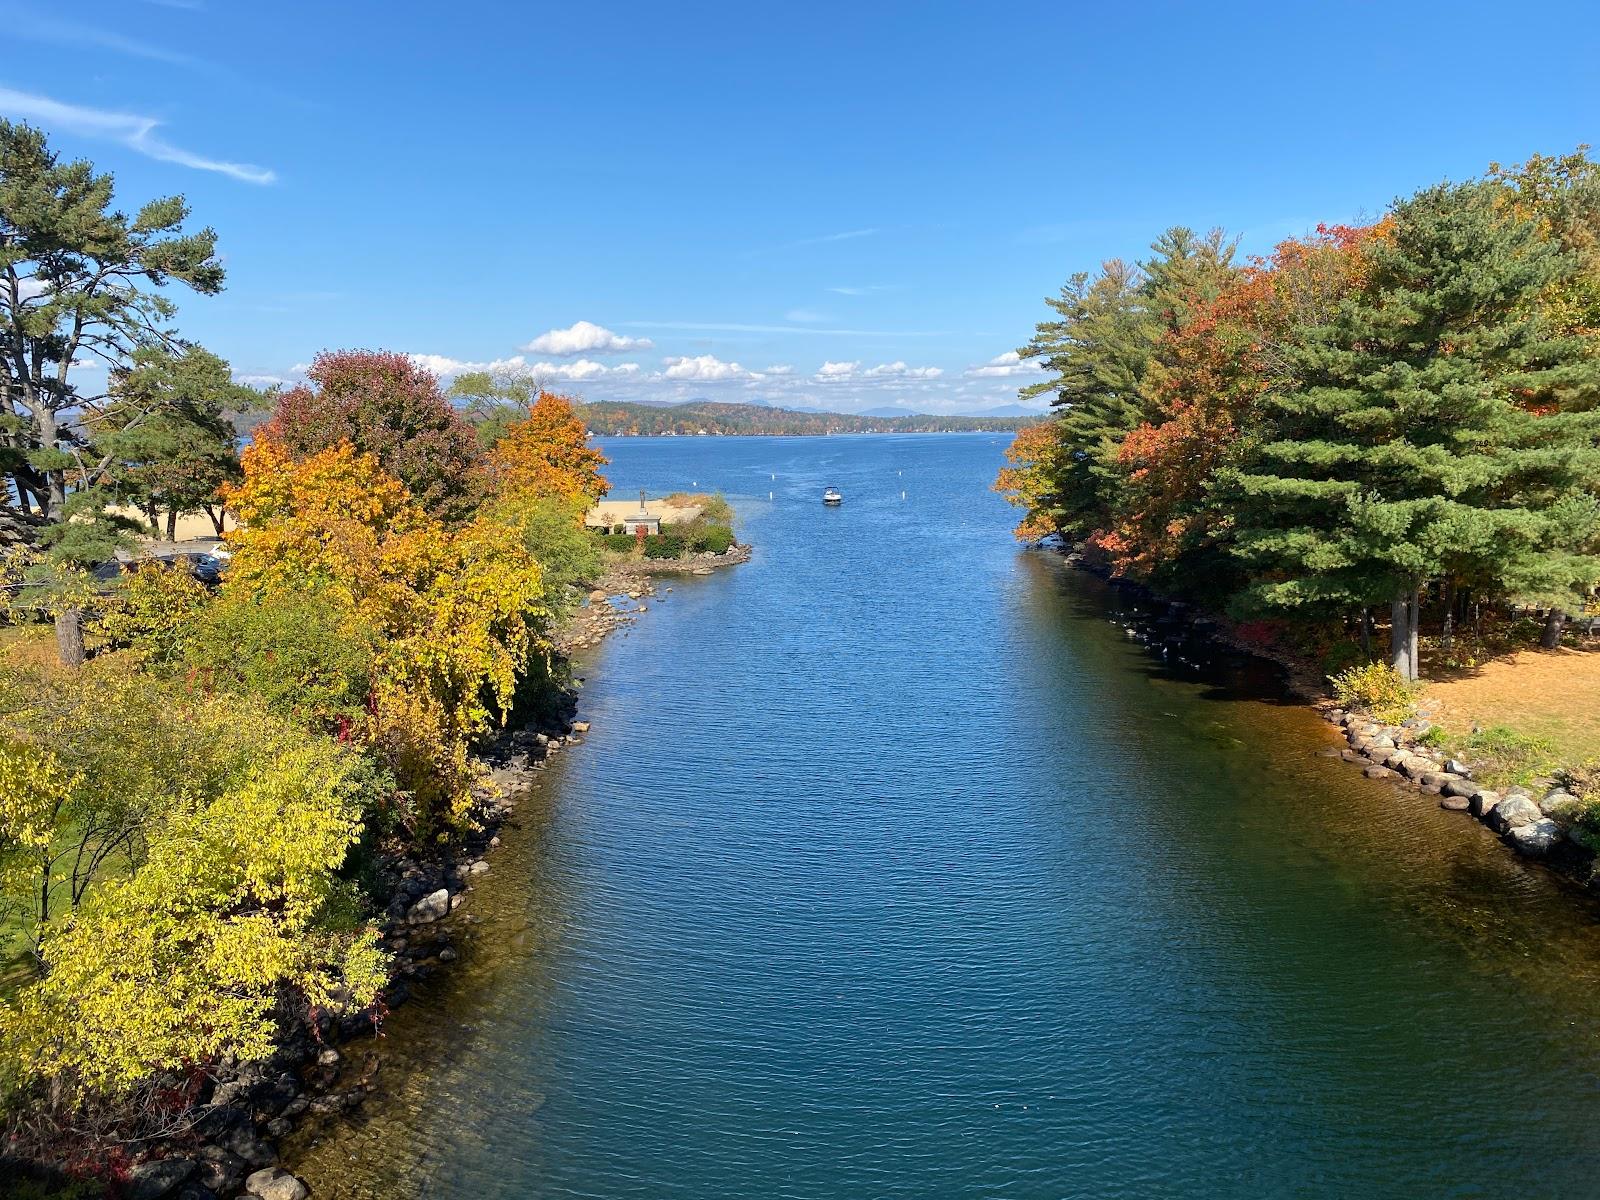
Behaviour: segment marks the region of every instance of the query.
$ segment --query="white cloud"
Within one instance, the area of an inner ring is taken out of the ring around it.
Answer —
[[[710,354],[691,357],[670,357],[663,360],[666,369],[663,374],[666,379],[703,382],[750,379],[755,374],[735,362],[725,362]]]
[[[936,367],[910,367],[903,361],[897,361],[893,363],[881,364],[866,371],[865,376],[877,378],[932,379],[937,378],[943,374],[943,369]]]
[[[861,364],[857,361],[839,362],[825,361],[817,372],[817,378],[822,379],[841,379],[853,376]]]
[[[0,87],[0,115],[45,123],[53,130],[114,141],[155,160],[222,174],[241,181],[256,184],[269,184],[276,180],[273,170],[253,165],[207,158],[166,142],[157,135],[161,122],[154,118],[71,105],[42,96]]]
[[[526,360],[520,355],[494,361],[464,361],[441,355],[411,353],[406,356],[412,363],[441,378],[450,377],[469,372],[500,372],[521,373],[526,371]]]
[[[1008,351],[993,358],[985,364],[967,368],[965,374],[972,377],[985,378],[1005,378],[1032,374],[1042,369],[1037,363],[1030,360],[1023,360],[1017,351]]]
[[[538,336],[519,348],[529,352],[566,357],[584,354],[609,354],[651,349],[654,345],[649,338],[635,338],[618,334],[594,323],[580,320],[567,329],[554,329]]]
[[[786,376],[793,374],[794,370],[793,366],[789,364],[771,365],[758,374],[769,377]]]
[[[50,291],[49,285],[35,277],[30,276],[22,278],[18,281],[18,297],[21,302],[26,302],[46,294]]]
[[[263,388],[275,386],[292,387],[296,381],[286,377],[269,374],[234,373],[233,378],[235,382],[258,388]]]
[[[412,362],[440,378],[448,378],[471,372],[503,373],[541,379],[580,382],[612,377],[627,377],[636,375],[641,370],[638,363],[624,363],[611,366],[584,358],[571,363],[541,362],[529,364],[523,355],[490,361],[468,361],[435,354],[407,354]]]
[[[569,363],[540,362],[528,367],[526,373],[535,378],[550,378],[568,381],[586,381],[610,377],[636,375],[640,369],[639,364],[630,362],[609,366],[586,358]]]

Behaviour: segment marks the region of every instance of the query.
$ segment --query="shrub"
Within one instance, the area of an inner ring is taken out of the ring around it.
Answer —
[[[680,558],[685,551],[686,545],[681,535],[675,534],[661,534],[645,537],[644,553],[647,558],[662,560]]]
[[[714,524],[731,526],[734,519],[734,511],[731,505],[719,491],[713,494],[701,493],[675,493],[666,497],[665,503],[678,507],[698,507],[700,511],[698,519]]]
[[[716,554],[723,554],[734,544],[734,535],[732,529],[726,526],[713,526],[697,539],[693,547],[696,551],[705,551]]]
[[[602,535],[600,539],[601,544],[608,550],[619,553],[627,553],[633,550],[636,544],[635,536],[620,532]]]
[[[129,647],[149,665],[160,667],[172,665],[182,658],[198,617],[210,595],[207,588],[197,580],[185,566],[150,562],[133,572],[120,575],[94,626],[112,648]]]
[[[521,530],[523,546],[540,566],[547,599],[560,608],[570,607],[573,587],[599,576],[602,564],[594,539],[584,528],[582,508],[553,497],[519,502],[513,509],[512,520]]]
[[[1387,664],[1371,663],[1364,666],[1350,668],[1332,677],[1331,681],[1335,697],[1344,708],[1364,709],[1384,723],[1399,723],[1414,714],[1414,702],[1420,688],[1405,680]]]

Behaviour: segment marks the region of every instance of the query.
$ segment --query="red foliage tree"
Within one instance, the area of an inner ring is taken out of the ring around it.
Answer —
[[[299,460],[348,442],[360,451],[373,455],[387,472],[401,480],[424,507],[445,521],[460,522],[469,518],[481,496],[481,450],[471,427],[451,405],[433,376],[400,353],[329,350],[318,355],[308,375],[314,387],[302,385],[280,395],[273,418],[257,432],[257,440],[274,441]]]

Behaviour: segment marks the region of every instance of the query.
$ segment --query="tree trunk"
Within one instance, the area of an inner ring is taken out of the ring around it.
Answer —
[[[1447,653],[1453,650],[1454,614],[1456,599],[1456,591],[1454,579],[1446,579],[1443,591],[1444,613],[1441,640],[1442,649]]]
[[[206,511],[213,524],[216,536],[221,539],[225,534],[225,510],[219,506],[208,506]]]
[[[166,522],[166,540],[170,542],[176,542],[176,527],[179,513],[174,507],[168,510]]]
[[[1540,642],[1541,647],[1548,650],[1552,650],[1559,647],[1562,634],[1568,615],[1562,610],[1552,607],[1548,612]]]
[[[63,609],[55,618],[55,626],[59,657],[62,664],[71,667],[81,666],[86,657],[81,609],[75,606]]]
[[[1419,590],[1415,587],[1399,594],[1392,600],[1391,611],[1390,666],[1408,682],[1417,680],[1419,672],[1418,632],[1420,599]]]
[[[43,514],[48,521],[60,521],[65,501],[65,473],[58,469],[43,471],[45,488],[40,498],[44,506]],[[47,451],[59,450],[56,415],[46,402],[37,406],[36,417],[41,448]]]
[[[1408,606],[1409,623],[1408,638],[1408,653],[1411,671],[1408,678],[1414,682],[1420,675],[1419,637],[1420,619],[1420,588],[1414,587],[1410,594]]]
[[[1413,678],[1413,664],[1410,657],[1410,616],[1407,598],[1402,594],[1393,599],[1391,606],[1390,667],[1403,678],[1409,680]]]
[[[1364,659],[1370,660],[1372,656],[1373,630],[1373,620],[1370,606],[1363,606],[1361,613],[1361,648]]]

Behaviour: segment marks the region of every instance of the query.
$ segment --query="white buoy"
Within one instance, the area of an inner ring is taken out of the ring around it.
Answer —
[[[769,501],[774,500],[774,493],[771,491],[769,491]]]
[[[906,493],[903,489],[902,494],[902,499],[906,499]]]

